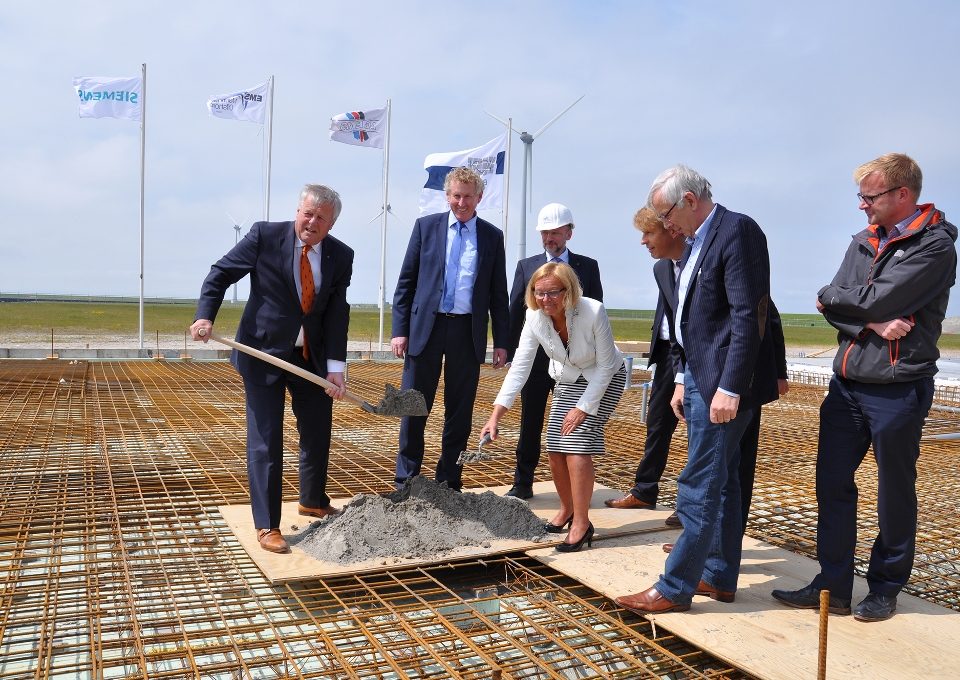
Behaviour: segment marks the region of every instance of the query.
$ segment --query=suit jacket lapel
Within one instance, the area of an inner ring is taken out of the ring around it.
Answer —
[[[710,249],[716,241],[722,228],[722,223],[726,210],[722,205],[717,204],[714,216],[709,225],[709,231],[700,250],[697,260],[694,264],[696,269],[692,274],[686,296],[689,300],[693,294],[698,283],[699,275],[703,265],[709,255]],[[678,300],[678,305],[683,303]]]
[[[299,271],[294,268],[295,248],[296,240],[294,226],[294,222],[289,222],[289,228],[282,232],[281,242],[280,246],[281,270],[284,274],[283,277],[287,283],[289,292],[296,305],[300,307],[300,299],[297,290],[295,276],[299,276]]]
[[[720,231],[722,223],[726,210],[722,205],[717,204],[715,213],[710,225],[709,233],[707,235],[700,252],[697,263],[698,273],[700,268],[706,257],[710,249],[716,240]]]
[[[491,234],[481,225],[481,221],[478,216],[476,219],[477,245],[477,270],[478,274],[482,263],[491,252],[492,248],[490,241]]]
[[[328,236],[321,241],[320,258],[321,263],[320,282],[320,288],[329,287],[329,283],[332,279],[333,270],[336,264],[336,248]]]
[[[436,244],[438,251],[437,256],[440,262],[439,273],[441,285],[446,276],[447,256],[447,252],[446,248],[449,229],[448,226],[450,211],[440,214],[432,227],[434,231],[431,241]],[[424,263],[421,262],[421,268]]]
[[[673,274],[673,262],[666,258],[658,261],[654,268],[654,272],[656,281],[663,295],[669,299],[674,294],[675,288],[675,282]]]

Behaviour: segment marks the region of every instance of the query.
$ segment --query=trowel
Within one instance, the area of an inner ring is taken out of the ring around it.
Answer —
[[[464,451],[460,453],[457,462],[458,467],[465,464],[489,460],[495,457],[495,454],[482,451],[483,446],[491,442],[491,437],[489,433],[485,433],[481,439],[476,452],[470,451]]]

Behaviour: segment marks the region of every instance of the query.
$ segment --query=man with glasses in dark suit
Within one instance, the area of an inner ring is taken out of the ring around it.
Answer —
[[[725,602],[733,601],[739,574],[742,536],[739,475],[740,441],[757,408],[777,397],[777,376],[769,315],[769,259],[764,234],[755,221],[713,202],[710,182],[694,170],[680,164],[664,172],[653,182],[647,204],[664,224],[692,240],[683,253],[677,287],[677,307],[673,330],[681,369],[671,403],[678,418],[687,420],[688,458],[678,481],[677,511],[683,530],[666,562],[663,574],[653,588],[615,599],[619,605],[642,614],[689,610],[694,593]]]

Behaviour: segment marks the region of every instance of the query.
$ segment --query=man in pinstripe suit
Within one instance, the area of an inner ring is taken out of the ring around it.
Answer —
[[[686,420],[688,432],[688,461],[678,480],[677,510],[683,530],[666,562],[664,573],[653,588],[616,599],[618,604],[641,614],[688,610],[694,593],[729,603],[734,599],[741,558],[741,516],[739,476],[740,440],[757,407],[778,397],[776,364],[769,319],[769,261],[765,236],[755,221],[713,202],[708,180],[695,171],[680,164],[660,174],[651,187],[647,202],[664,224],[688,237],[678,280],[674,332],[680,372],[671,404],[678,418]]]

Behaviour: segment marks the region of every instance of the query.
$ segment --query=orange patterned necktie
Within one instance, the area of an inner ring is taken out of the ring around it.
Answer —
[[[301,304],[302,310],[305,314],[309,312],[313,305],[315,294],[315,287],[312,269],[308,256],[311,246],[303,246],[300,262],[301,298]],[[305,360],[309,359],[309,351],[305,326],[303,332],[303,345],[302,352]]]

